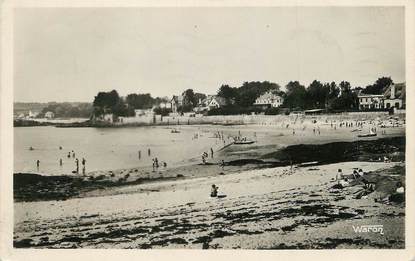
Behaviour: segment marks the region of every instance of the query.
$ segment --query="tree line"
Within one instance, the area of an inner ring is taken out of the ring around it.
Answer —
[[[221,108],[209,111],[210,114],[236,114],[256,112],[264,112],[263,108],[254,106],[255,100],[261,95],[267,92],[270,92],[283,97],[284,101],[281,107],[287,110],[325,109],[329,111],[350,111],[358,109],[358,93],[373,94],[382,94],[388,86],[393,83],[391,77],[381,77],[372,84],[364,88],[358,87],[352,87],[348,81],[334,82],[323,82],[315,80],[306,87],[297,81],[289,81],[285,87],[285,92],[281,90],[281,86],[279,84],[267,81],[262,82],[258,81],[245,82],[240,86],[236,87],[232,87],[228,85],[221,85],[216,93],[226,101],[226,105]],[[153,98],[149,93],[143,94],[133,93],[121,98],[116,90],[108,92],[99,92],[95,97],[93,103],[93,113],[97,116],[106,113],[113,113],[118,116],[134,116],[134,109],[150,109],[158,105],[162,102],[170,102],[170,99],[157,97]],[[178,108],[178,112],[190,112],[206,98],[205,94],[196,92],[192,89],[186,89],[181,95],[181,104]],[[171,110],[169,109],[156,107],[155,112],[159,114],[167,115]],[[270,108],[264,111],[265,113],[272,114],[279,113],[280,109]]]
[[[91,103],[72,103],[66,102],[62,103],[58,103],[52,102],[54,103],[48,103],[48,105],[42,109],[38,116],[39,117],[44,117],[45,113],[50,111],[54,113],[54,117],[59,118],[88,118],[90,117],[93,110]]]
[[[306,87],[297,81],[290,81],[285,87],[285,92],[281,91],[281,87],[278,84],[265,81],[263,82],[245,82],[241,87],[231,87],[228,85],[222,85],[217,92],[218,96],[225,98],[227,102],[227,106],[212,111],[211,114],[235,114],[251,112],[257,112],[262,110],[254,106],[256,98],[268,91],[283,97],[284,101],[281,107],[287,110],[326,109],[329,111],[348,111],[357,110],[359,105],[358,100],[358,95],[360,92],[366,94],[382,94],[389,85],[393,83],[391,77],[381,77],[372,84],[364,88],[358,87],[353,88],[348,81],[343,81],[337,84],[336,82],[323,82],[315,80]],[[278,113],[280,109],[270,108],[264,111]]]

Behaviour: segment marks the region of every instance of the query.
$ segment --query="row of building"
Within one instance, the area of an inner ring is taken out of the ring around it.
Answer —
[[[398,109],[402,109],[406,107],[406,93],[405,89],[406,89],[405,83],[401,83],[397,84],[392,84],[385,90],[383,94],[377,94],[379,95],[371,94],[358,94],[359,106],[359,110],[387,109],[393,108]]]
[[[406,88],[405,83],[391,84],[382,94],[366,94],[360,93],[358,94],[359,110],[388,109],[393,108],[398,109],[402,109],[406,106],[405,102],[406,102],[405,90]],[[279,108],[283,103],[285,99],[281,96],[270,92],[266,92],[257,98],[254,105],[264,109],[269,108]],[[194,109],[195,112],[200,112],[207,111],[227,105],[227,101],[222,97],[215,95],[208,95],[206,99],[199,101],[198,105]],[[167,102],[161,105],[165,108],[171,109],[173,113],[177,113],[180,106],[183,106],[183,96],[173,96],[170,102]]]
[[[406,106],[405,83],[391,84],[382,94],[366,94],[358,93],[359,110],[378,110],[394,108],[397,109],[402,109]],[[208,95],[204,100],[200,99],[197,105],[193,109],[193,114],[199,114],[228,105],[228,101],[224,98],[217,95]],[[281,96],[269,91],[256,98],[254,105],[263,109],[270,108],[279,108],[283,103],[285,99]],[[157,107],[171,111],[173,115],[177,115],[179,112],[179,108],[184,105],[184,95],[179,95],[177,96],[173,96],[171,100],[160,103]],[[154,108],[150,109],[135,109],[135,117],[154,117]],[[15,118],[25,119],[36,118],[39,113],[30,111],[28,115],[23,114],[17,115]],[[45,113],[44,117],[50,119],[54,118],[54,113],[49,111]],[[113,115],[109,113],[109,115],[102,116],[104,121],[112,121]]]
[[[26,120],[33,119],[37,118],[39,116],[40,112],[31,111],[31,109],[28,114],[23,113],[17,114],[19,115],[14,115],[14,118],[17,119],[22,119]],[[56,116],[55,115],[53,112],[49,111],[44,114],[44,118],[48,119],[52,119]]]
[[[359,110],[363,111],[368,110],[374,110],[379,109],[379,110],[392,108],[399,109],[405,108],[405,83],[400,83],[398,84],[393,84],[386,89],[383,94],[376,95],[374,94],[364,94],[360,93],[358,94]],[[228,105],[228,101],[224,98],[217,95],[209,95],[204,99],[199,100],[197,106],[194,107],[192,112],[185,113],[185,115],[199,114]],[[259,96],[255,101],[254,106],[261,107],[262,109],[273,108],[278,108],[283,104],[284,100],[282,96],[275,94],[270,91]],[[157,107],[171,111],[170,115],[174,116],[179,114],[179,110],[184,104],[184,95],[174,95],[170,101],[162,102]],[[135,109],[135,117],[139,117],[143,118],[155,116],[154,107],[151,109]],[[324,110],[320,109],[317,111],[321,112]],[[314,110],[309,110],[309,112],[314,112]]]
[[[193,108],[194,112],[199,112],[209,111],[213,109],[217,109],[227,105],[229,101],[222,97],[217,95],[208,95],[205,99],[199,100],[198,104]],[[265,108],[275,107],[280,107],[283,103],[283,97],[278,95],[271,92],[266,92],[257,98],[253,106],[259,106]],[[171,99],[170,103],[168,102],[160,104],[160,107],[163,108],[171,109],[173,113],[177,113],[179,108],[184,105],[183,100],[184,102],[184,97],[180,95],[181,96],[175,96]]]

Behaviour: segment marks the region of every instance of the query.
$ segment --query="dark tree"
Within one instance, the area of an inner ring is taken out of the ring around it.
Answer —
[[[290,81],[286,86],[286,95],[283,106],[292,109],[304,109],[306,108],[306,104],[307,94],[305,87],[302,85],[297,81]]]
[[[350,110],[357,109],[358,107],[358,98],[356,92],[352,91],[350,83],[346,81],[342,81],[339,86],[340,86],[341,93],[340,96],[334,99],[331,104],[331,108],[335,110]]]
[[[127,102],[128,106],[134,109],[147,109],[152,108],[152,107],[155,103],[155,99],[153,99],[149,93],[145,94],[134,94],[136,93],[127,95],[126,100],[126,104]]]
[[[205,99],[206,99],[206,95],[202,93],[195,93],[195,99],[197,103],[198,104]]]
[[[393,84],[393,79],[392,81],[391,77],[380,77],[382,78],[378,78],[374,84],[366,86],[366,87],[362,92],[366,94],[382,94],[386,89],[386,88],[392,84]]]
[[[120,98],[117,91],[115,90],[110,91],[112,92],[99,92],[97,96],[96,95],[93,102],[93,106],[96,107],[107,108],[111,108],[115,106],[119,101]]]
[[[326,87],[320,82],[316,80],[314,80],[309,86],[307,89],[308,103],[307,101],[308,108],[325,108],[329,94],[330,89]]]
[[[185,106],[186,110],[186,111],[191,111],[192,108],[197,105],[197,101],[198,102],[194,92],[193,89],[188,89],[184,91],[182,95],[183,95],[183,109]],[[190,110],[189,109],[190,107]]]
[[[222,85],[219,89],[217,95],[224,98],[229,102],[229,101],[234,100],[237,98],[238,94],[238,89],[233,87],[231,87],[228,85]]]

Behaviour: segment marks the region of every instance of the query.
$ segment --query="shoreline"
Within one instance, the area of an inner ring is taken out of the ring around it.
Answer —
[[[232,150],[231,146],[226,146],[219,150],[219,158],[224,159],[226,166],[222,169],[217,160],[206,164],[196,163],[190,160],[187,164],[180,166],[152,171],[151,167],[142,167],[104,171],[95,171],[82,175],[62,175],[50,176],[28,173],[14,173],[14,201],[63,200],[97,194],[101,195],[112,194],[105,190],[109,188],[113,189],[148,183],[205,177],[231,174],[249,170],[290,166],[292,164],[296,166],[318,166],[327,164],[353,161],[382,162],[384,156],[395,162],[405,161],[405,136],[388,138],[351,142],[332,142],[324,144],[303,144],[287,146],[270,153],[259,156],[251,156],[248,150],[243,158],[235,159],[230,155]]]
[[[376,112],[364,111],[358,111],[354,112],[328,113],[323,114],[313,115],[296,114],[286,115],[281,114],[277,115],[266,115],[262,114],[250,115],[246,114],[234,115],[213,115],[197,117],[179,116],[164,116],[162,121],[156,121],[140,120],[139,116],[136,121],[124,123],[120,122],[112,122],[98,121],[94,122],[90,119],[85,119],[84,121],[67,123],[63,122],[45,121],[41,121],[21,119],[14,120],[14,127],[43,126],[52,126],[60,128],[119,128],[140,127],[163,126],[207,125],[228,126],[240,126],[260,124],[278,124],[280,120],[295,119],[330,119],[336,121],[341,119],[362,120],[380,117],[387,118],[401,118],[405,119],[405,114],[394,114],[390,115],[387,111]]]

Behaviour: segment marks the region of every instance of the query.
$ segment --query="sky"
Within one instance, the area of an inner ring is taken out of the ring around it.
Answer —
[[[405,54],[404,7],[222,7],[208,8],[186,7],[158,8],[20,8],[15,10],[14,25],[14,102],[80,101],[90,103],[99,91],[108,91],[115,89],[123,96],[132,93],[149,93],[153,96],[169,96],[182,93],[186,89],[191,88],[196,92],[215,94],[222,84],[239,86],[246,81],[271,81],[283,86],[295,79],[306,86],[315,79],[325,82],[347,80],[355,87],[369,85],[381,76],[390,76],[396,82],[405,82]]]

